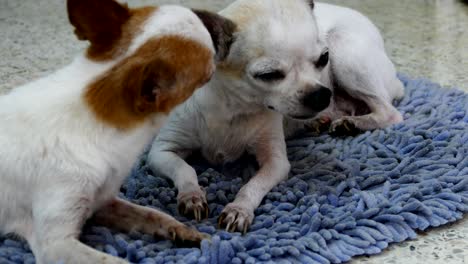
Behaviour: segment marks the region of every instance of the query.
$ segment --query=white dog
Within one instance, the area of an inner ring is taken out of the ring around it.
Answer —
[[[220,226],[230,231],[246,231],[254,218],[254,211],[268,192],[281,181],[287,178],[290,167],[286,153],[282,117],[304,120],[316,117],[333,119],[333,127],[348,122],[363,130],[384,127],[402,120],[401,115],[390,103],[394,98],[402,96],[403,88],[398,79],[393,65],[385,53],[382,39],[374,25],[366,18],[355,11],[345,8],[303,0],[238,0],[220,13],[237,24],[237,30],[227,58],[219,64],[212,80],[172,113],[156,139],[149,155],[150,164],[155,171],[172,179],[179,192],[178,205],[180,213],[195,217],[198,221],[209,214],[204,191],[199,186],[195,170],[183,160],[194,150],[200,150],[205,158],[212,163],[232,162],[246,151],[255,153],[260,167],[259,171],[239,192],[234,201],[226,206],[219,218]],[[343,116],[350,114],[366,114],[361,116]],[[361,110],[362,106],[361,100],[368,110]],[[336,96],[332,98],[332,90]]]
[[[198,243],[206,236],[188,227],[162,212],[132,204],[116,197],[120,186],[144,148],[154,137],[169,111],[190,96],[196,88],[206,83],[214,72],[215,43],[223,43],[232,24],[215,14],[199,11],[200,17],[189,9],[175,6],[148,7],[131,9],[112,0],[68,0],[67,4],[70,20],[79,39],[90,41],[90,47],[68,66],[49,76],[14,89],[11,93],[0,97],[0,232],[16,234],[27,239],[38,263],[126,263],[125,261],[99,252],[79,242],[78,237],[83,224],[94,212],[96,223],[111,225],[123,231],[136,230],[174,240]]]

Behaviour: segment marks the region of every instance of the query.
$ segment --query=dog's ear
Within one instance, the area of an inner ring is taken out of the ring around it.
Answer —
[[[154,112],[159,112],[164,110],[160,104],[164,101],[167,94],[176,84],[176,74],[167,63],[161,60],[156,60],[147,64],[139,65],[129,68],[124,81],[124,85],[128,87],[126,90],[133,94],[127,95],[127,98],[132,98],[132,103],[133,111],[137,114],[146,114]]]
[[[199,18],[203,23],[209,32],[213,41],[214,46],[216,51],[216,57],[217,61],[223,61],[229,54],[230,48],[234,40],[234,34],[237,27],[235,23],[227,18],[211,12],[203,10],[199,10],[193,9],[193,11]]]
[[[155,60],[151,62],[140,58],[135,58],[124,61],[119,65],[113,68],[103,76],[90,85],[85,95],[87,102],[99,118],[119,128],[128,128],[133,126],[137,121],[142,120],[147,116],[165,109],[164,101],[176,83],[176,73],[166,62],[159,60]]]
[[[130,11],[126,5],[123,5],[113,0],[67,0],[67,8],[69,21],[75,28],[75,33],[79,40],[89,40],[94,50],[100,50],[104,51],[111,47],[113,43],[119,39],[122,33],[122,26],[130,17]]]

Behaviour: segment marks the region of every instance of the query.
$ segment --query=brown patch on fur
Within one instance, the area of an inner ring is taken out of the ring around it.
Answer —
[[[124,59],[89,85],[84,95],[86,102],[98,118],[104,122],[119,129],[130,129],[144,121],[153,114],[160,112],[167,113],[191,96],[195,89],[207,82],[210,78],[214,70],[213,59],[213,54],[211,50],[197,42],[177,36],[173,35],[149,40],[132,55]]]
[[[134,36],[140,33],[143,24],[157,9],[157,7],[145,7],[133,9],[129,9],[127,5],[123,5],[118,3],[113,0],[67,0],[67,6],[70,22],[75,28],[75,33],[79,40],[90,40],[90,45],[87,51],[87,57],[92,60],[99,61],[111,60],[126,52]]]
[[[217,65],[217,72],[219,72],[228,77],[229,78],[237,79],[241,79],[245,74],[244,70],[246,66],[242,65],[241,67],[236,67],[223,63]]]

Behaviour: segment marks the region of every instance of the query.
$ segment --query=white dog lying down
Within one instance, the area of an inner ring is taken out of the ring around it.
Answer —
[[[215,43],[223,43],[225,29],[233,28],[228,21],[215,14],[201,12],[201,18],[206,19],[210,32],[195,13],[188,9],[175,6],[148,7],[131,9],[112,0],[67,0],[70,21],[76,29],[75,33],[81,39],[90,41],[90,46],[84,54],[80,55],[68,66],[49,76],[17,88],[0,98],[0,233],[14,233],[27,239],[38,263],[126,263],[125,261],[99,252],[79,242],[78,237],[83,224],[94,212],[96,223],[110,225],[123,231],[136,230],[174,240],[198,243],[207,236],[186,226],[168,215],[154,209],[141,207],[117,198],[120,186],[144,148],[154,137],[171,109],[189,97],[195,89],[206,83],[214,72]]]
[[[260,168],[256,175],[240,190],[234,201],[227,205],[219,217],[219,226],[230,231],[246,231],[254,218],[254,211],[272,188],[287,177],[290,167],[286,153],[282,116],[304,120],[316,117],[333,117],[333,127],[348,121],[361,129],[371,129],[389,126],[402,120],[401,115],[390,103],[393,99],[403,95],[402,85],[396,77],[394,66],[385,54],[383,42],[377,29],[368,19],[355,11],[345,8],[303,0],[238,0],[219,13],[237,23],[237,30],[227,58],[219,64],[212,80],[172,113],[154,143],[149,155],[150,164],[153,170],[172,179],[179,192],[178,197],[179,212],[199,220],[209,215],[204,191],[199,186],[195,170],[183,160],[192,152],[198,149],[209,162],[220,163],[235,161],[245,150],[256,155]],[[354,105],[357,101],[364,102],[366,110],[361,110],[362,103]],[[363,116],[343,116],[359,113]],[[338,96],[331,98],[333,92]]]

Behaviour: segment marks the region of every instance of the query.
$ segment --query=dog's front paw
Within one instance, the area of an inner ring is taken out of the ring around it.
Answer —
[[[239,231],[245,234],[249,228],[254,218],[253,211],[247,209],[241,206],[237,205],[231,203],[226,206],[220,215],[218,221],[219,228],[224,229],[227,231],[232,232]]]
[[[197,191],[179,193],[177,198],[178,202],[178,210],[180,214],[198,221],[208,218],[209,214],[209,210],[207,202],[205,193],[201,190]]]
[[[174,241],[177,246],[188,247],[200,247],[201,241],[205,239],[210,239],[210,235],[202,233],[194,229],[182,224],[178,224],[168,228],[169,238]]]
[[[330,129],[331,121],[331,119],[327,117],[321,117],[323,118],[316,119],[309,121],[305,124],[305,127],[307,131],[315,135],[319,135],[326,132]]]
[[[356,126],[353,121],[345,118],[342,118],[332,122],[329,132],[333,135],[336,136],[355,136],[363,132],[363,131]]]

